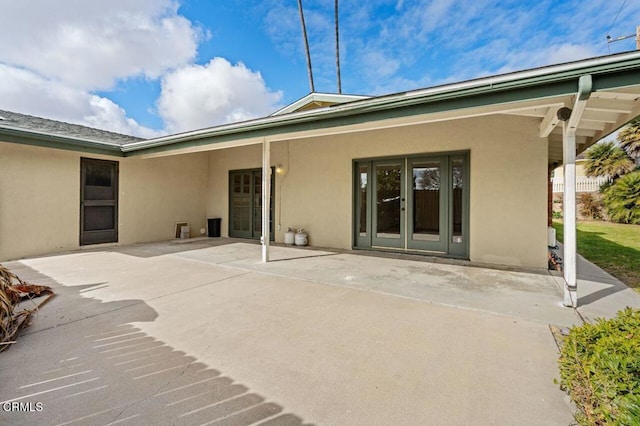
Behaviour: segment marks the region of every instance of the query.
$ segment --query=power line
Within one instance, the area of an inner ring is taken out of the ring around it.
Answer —
[[[607,35],[609,35],[611,31],[611,30],[615,24],[619,15],[626,4],[626,1],[628,0],[624,0],[623,4],[622,5],[618,11],[608,31],[607,30]]]
[[[610,55],[611,51],[610,48],[610,44],[612,40],[612,38],[610,35],[610,33],[618,18],[622,10],[626,4],[626,0],[624,0],[613,21],[607,33],[606,37],[607,41],[608,52]],[[614,40],[617,41],[619,40]]]

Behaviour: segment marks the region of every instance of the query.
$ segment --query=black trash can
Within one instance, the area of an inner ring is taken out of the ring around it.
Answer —
[[[208,237],[220,237],[221,235],[221,218],[209,218],[208,220],[207,218],[208,232]]]

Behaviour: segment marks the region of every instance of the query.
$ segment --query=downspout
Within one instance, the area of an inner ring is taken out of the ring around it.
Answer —
[[[578,91],[573,109],[561,108],[558,112],[558,118],[563,121],[563,159],[564,167],[563,221],[564,239],[563,273],[564,281],[564,291],[563,306],[577,308],[577,250],[576,227],[576,132],[592,90],[592,75],[582,75],[578,83]]]

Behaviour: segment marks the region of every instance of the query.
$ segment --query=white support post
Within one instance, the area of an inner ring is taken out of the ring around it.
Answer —
[[[564,249],[563,263],[564,287],[563,304],[568,307],[577,308],[578,303],[577,296],[577,260],[576,217],[576,167],[575,163],[576,153],[576,134],[593,89],[592,75],[584,75],[579,78],[578,89],[572,111],[567,108],[563,108],[558,111],[558,116],[563,122],[563,150],[564,176],[563,209]]]
[[[262,262],[267,263],[269,259],[270,215],[270,200],[271,178],[270,155],[270,143],[266,138],[263,140],[262,171],[262,238]]]
[[[575,132],[569,131],[567,123],[563,121],[563,156],[564,162],[563,173],[564,177],[563,210],[564,248],[563,264],[564,284],[564,295],[563,302],[564,306],[577,308],[577,265],[576,216],[576,168],[575,163],[576,151]]]

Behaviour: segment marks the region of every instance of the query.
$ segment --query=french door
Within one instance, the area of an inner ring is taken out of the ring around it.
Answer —
[[[382,248],[409,251],[421,251],[460,257],[468,257],[468,154],[463,154],[404,157],[355,161],[354,244],[356,248]]]
[[[262,169],[253,169],[251,170],[238,170],[229,172],[229,180],[230,184],[229,195],[229,236],[243,238],[260,238],[262,234]],[[270,239],[274,240],[273,214],[274,202],[274,179],[271,179],[270,216],[269,222],[270,226]]]
[[[81,158],[80,231],[80,245],[116,242],[118,241],[118,163],[113,161],[100,160],[85,158]]]

